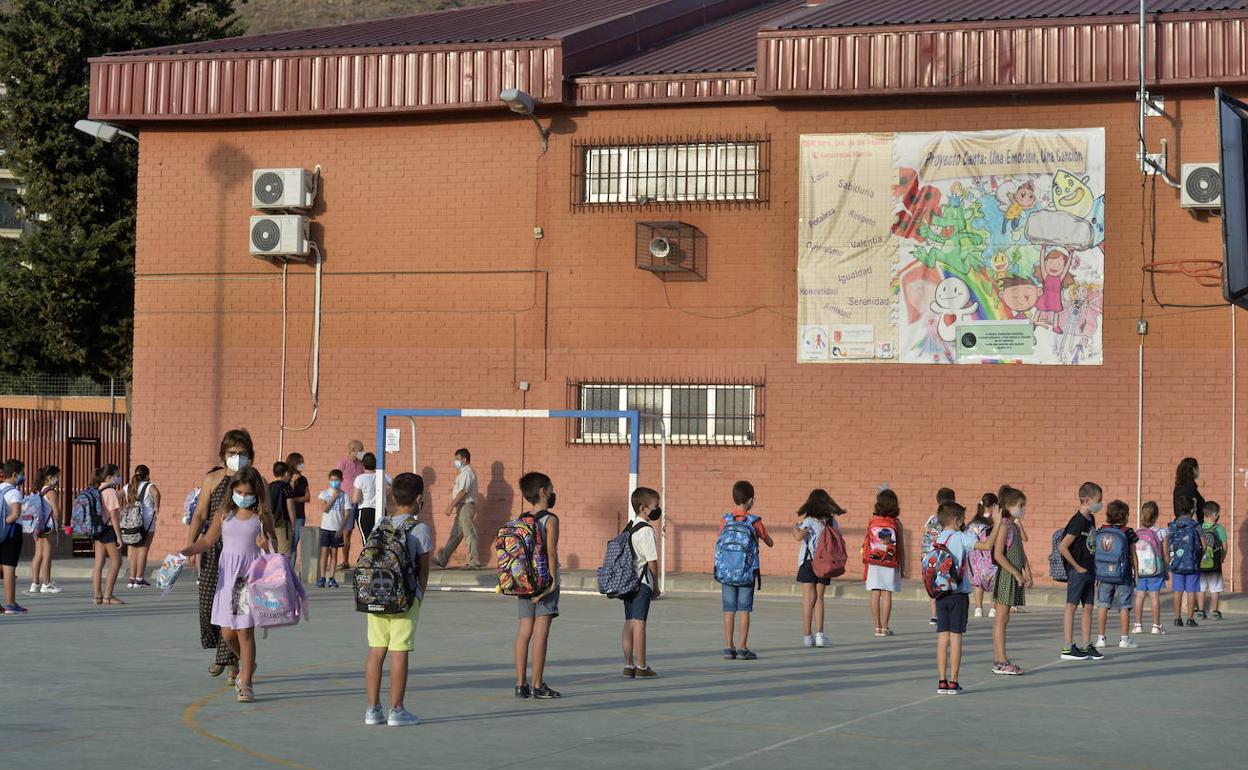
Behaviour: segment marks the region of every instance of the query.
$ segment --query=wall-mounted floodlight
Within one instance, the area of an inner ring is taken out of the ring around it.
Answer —
[[[128,132],[113,124],[91,120],[84,119],[76,121],[74,128],[107,143],[113,143],[119,135],[138,142],[138,136]]]
[[[538,103],[527,93],[518,89],[505,89],[499,96],[500,100],[507,105],[512,112],[529,117],[537,127],[541,138],[543,154],[548,150],[548,140],[550,129],[542,126],[534,114]]]

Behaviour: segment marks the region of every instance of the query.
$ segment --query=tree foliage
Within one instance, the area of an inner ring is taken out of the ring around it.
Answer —
[[[0,134],[5,164],[24,185],[13,201],[36,223],[31,232],[19,239],[0,243],[0,372],[42,371],[89,376],[128,376],[131,358],[137,146],[125,139],[107,145],[73,129],[74,123],[88,114],[89,58],[107,53],[230,36],[240,32],[232,0],[13,0],[0,22]]]

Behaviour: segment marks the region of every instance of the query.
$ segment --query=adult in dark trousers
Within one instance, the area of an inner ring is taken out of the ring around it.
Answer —
[[[479,496],[477,476],[471,465],[471,456],[468,449],[462,448],[456,451],[453,462],[457,473],[446,515],[456,517],[450,537],[444,547],[433,560],[437,566],[444,568],[462,540],[466,546],[466,568],[471,569],[481,569],[480,565],[475,526],[476,506]]]
[[[230,478],[238,471],[251,465],[255,455],[251,436],[246,429],[235,429],[225,432],[219,447],[219,455],[225,467],[215,469],[207,474],[201,484],[201,493],[188,530],[187,548],[208,531],[214,519],[226,513],[226,495]],[[198,600],[200,639],[203,648],[215,650],[214,662],[209,668],[209,672],[214,678],[229,668],[231,684],[238,673],[238,659],[223,639],[219,626],[212,623],[212,610],[217,587],[219,560],[223,543],[220,540],[198,555]]]
[[[352,502],[358,512],[358,525],[362,536],[361,549],[369,537],[379,518],[384,518],[392,507],[392,487],[393,480],[389,475],[385,475],[385,488],[379,497],[376,490],[376,456],[372,453],[365,453],[363,459],[364,472],[357,476],[350,494]]]
[[[302,530],[306,524],[306,517],[305,504],[310,501],[310,493],[308,481],[304,473],[304,458],[300,453],[294,452],[288,455],[286,462],[292,472],[290,501],[293,506],[294,520],[294,531],[292,532],[289,556],[292,564],[298,565],[298,548]]]
[[[355,479],[365,471],[363,461],[365,453],[363,443],[357,439],[352,439],[348,445],[348,455],[338,463],[337,467],[343,476],[341,488],[347,495],[350,502],[351,493],[354,488]],[[341,553],[341,561],[337,566],[337,570],[345,570],[349,568],[353,532],[356,526],[357,511],[352,504],[344,516],[342,524],[342,537],[343,547]]]
[[[1187,457],[1181,460],[1176,469],[1173,502],[1176,517],[1183,513],[1184,499],[1196,501],[1196,520],[1203,524],[1204,516],[1203,509],[1205,501],[1197,486],[1200,473],[1198,462],[1195,458]]]

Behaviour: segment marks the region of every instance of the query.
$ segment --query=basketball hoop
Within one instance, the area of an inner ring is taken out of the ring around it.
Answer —
[[[1181,274],[1196,281],[1201,286],[1208,288],[1214,288],[1222,286],[1222,278],[1223,264],[1221,260],[1207,259],[1175,259],[1177,260],[1154,261],[1145,264],[1142,269],[1146,272],[1154,274]]]

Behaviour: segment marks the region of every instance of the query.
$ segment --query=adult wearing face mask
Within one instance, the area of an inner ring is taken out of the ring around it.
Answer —
[[[1190,503],[1191,498],[1196,500],[1196,520],[1203,523],[1204,517],[1203,509],[1205,501],[1197,486],[1200,473],[1198,462],[1195,458],[1187,457],[1181,460],[1176,468],[1174,492],[1173,497],[1175,516],[1188,512],[1182,509],[1182,501],[1186,500]]]
[[[209,494],[201,494],[189,527],[186,547],[190,548],[199,538],[206,534],[216,518],[225,515],[230,477],[242,469],[251,466],[255,455],[251,436],[246,429],[236,429],[225,432],[219,447],[219,456],[224,466],[209,472],[199,487]],[[209,667],[209,674],[216,677],[229,667],[231,683],[238,671],[238,658],[223,639],[220,627],[212,622],[212,613],[217,584],[222,543],[218,540],[198,555],[198,603],[201,646],[205,649],[215,649],[214,663]]]
[[[457,517],[450,536],[444,547],[432,560],[437,566],[444,568],[462,540],[466,546],[466,568],[475,570],[481,568],[478,551],[475,527],[476,504],[479,497],[478,483],[475,471],[471,466],[471,456],[468,449],[460,448],[455,453],[453,463],[457,471],[457,475],[452,491],[452,498],[444,515]]]
[[[310,494],[308,481],[304,473],[304,457],[299,453],[295,452],[288,455],[286,462],[292,471],[291,485],[292,491],[290,499],[294,506],[295,526],[291,538],[291,543],[289,556],[292,564],[299,564],[297,553],[302,530],[306,524],[306,517],[305,504],[310,501]]]
[[[354,484],[356,477],[365,472],[363,461],[365,452],[363,443],[356,438],[348,442],[348,456],[338,463],[337,468],[343,474],[342,487],[348,493],[355,488]],[[356,520],[358,512],[355,506],[351,505],[344,518],[342,525],[342,537],[343,541],[342,562],[336,566],[338,570],[346,570],[349,566],[353,532],[356,526]]]

